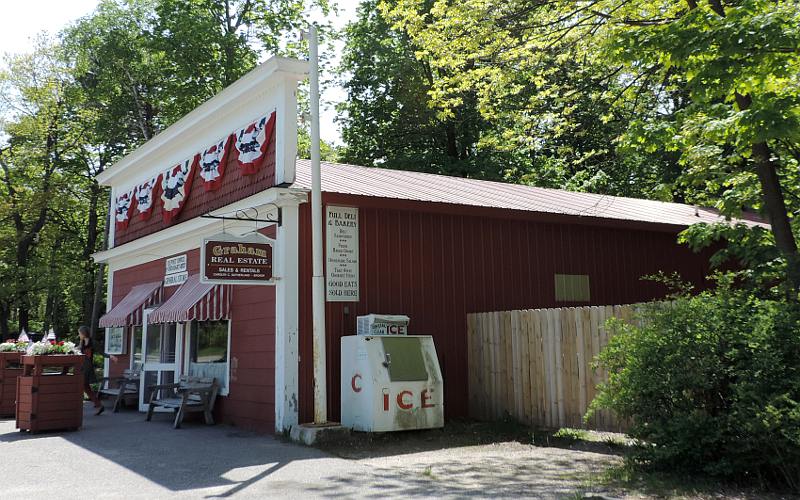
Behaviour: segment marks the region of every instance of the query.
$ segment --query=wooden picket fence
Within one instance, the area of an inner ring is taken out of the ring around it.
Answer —
[[[608,342],[608,334],[604,326],[607,319],[614,317],[633,322],[635,305],[540,309],[468,314],[469,392],[469,410],[472,417],[481,420],[497,420],[509,415],[519,421],[538,427],[555,429],[563,427],[584,428],[607,431],[623,432],[627,426],[611,412],[606,410],[598,411],[587,423],[582,420],[597,391],[597,385],[608,377],[603,369],[592,369],[593,360]]]

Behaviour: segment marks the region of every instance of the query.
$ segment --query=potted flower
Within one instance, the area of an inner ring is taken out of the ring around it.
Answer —
[[[5,352],[17,353],[26,352],[28,347],[28,342],[13,340],[14,339],[9,339],[4,342],[0,344],[0,353],[7,353]]]
[[[27,347],[26,352],[27,356],[48,355],[67,355],[80,354],[76,349],[75,344],[71,342],[42,340],[42,341],[34,343]]]
[[[85,357],[77,351],[74,342],[44,340],[30,345],[21,359],[23,370],[17,381],[16,425],[19,429],[34,432],[61,429],[78,429],[82,422],[83,388],[82,366]]]
[[[0,344],[0,417],[6,417],[14,415],[15,411],[16,389],[17,377],[21,374],[22,370],[20,364],[20,356],[25,353],[28,346],[28,342],[10,339]]]

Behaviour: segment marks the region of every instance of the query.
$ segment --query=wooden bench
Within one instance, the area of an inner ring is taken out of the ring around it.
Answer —
[[[125,369],[122,376],[116,377],[105,377],[101,380],[98,394],[100,397],[107,396],[114,399],[113,412],[118,412],[120,406],[127,400],[134,400],[138,402],[139,389],[140,385],[140,372],[136,370]]]
[[[194,377],[182,375],[179,383],[149,386],[150,397],[146,421],[150,421],[156,407],[172,409],[175,413],[174,428],[179,428],[186,413],[191,412],[203,412],[206,424],[210,425],[214,424],[212,413],[219,387],[215,378]]]

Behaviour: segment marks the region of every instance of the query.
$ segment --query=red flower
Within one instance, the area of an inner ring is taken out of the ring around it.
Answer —
[[[60,341],[58,344],[59,346],[63,346],[64,345],[64,341]]]
[[[54,345],[57,343],[54,341],[50,341],[51,346],[52,345]]]

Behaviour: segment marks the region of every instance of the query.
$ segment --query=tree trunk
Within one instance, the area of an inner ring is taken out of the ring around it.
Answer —
[[[4,301],[0,301],[0,337],[3,341],[11,336],[9,322],[10,318],[11,310],[10,304]]]
[[[758,142],[751,146],[752,157],[761,186],[763,202],[771,226],[771,230],[777,247],[787,261],[787,277],[793,289],[800,289],[800,256],[795,238],[793,234],[783,193],[777,173],[778,165],[767,142]],[[750,107],[752,100],[750,96],[736,93],[736,103],[740,110],[745,110]]]
[[[98,328],[98,322],[100,314],[100,308],[101,298],[103,295],[103,286],[105,274],[105,264],[101,263],[98,266],[95,277],[94,297],[92,307],[91,317],[89,322],[91,338],[96,338],[96,332]],[[108,247],[110,225],[112,221],[112,215],[110,211],[106,220],[102,249],[107,249]]]
[[[787,261],[787,278],[794,289],[800,289],[800,256],[795,238],[793,234],[785,200],[777,173],[777,166],[769,146],[766,142],[760,142],[752,145],[752,155],[762,190],[764,204],[770,223],[772,232],[775,239],[776,245]]]
[[[95,279],[96,267],[92,261],[91,256],[97,248],[97,242],[99,234],[99,220],[98,211],[99,201],[103,193],[96,181],[92,181],[90,193],[87,230],[87,235],[84,248],[82,254],[86,278],[83,289],[82,306],[82,324],[90,324],[92,319],[95,291]]]

